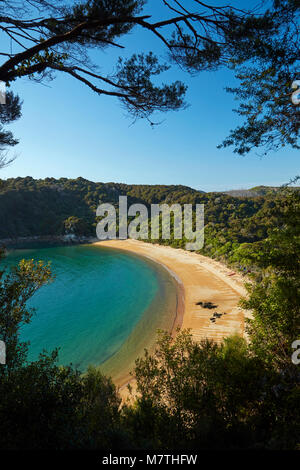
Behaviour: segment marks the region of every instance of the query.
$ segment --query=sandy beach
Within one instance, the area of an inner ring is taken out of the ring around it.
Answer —
[[[179,287],[181,305],[179,305],[177,318],[173,330],[174,332],[177,326],[190,329],[193,337],[197,341],[206,338],[221,342],[224,337],[235,333],[241,335],[245,335],[245,312],[238,305],[239,299],[246,294],[243,277],[229,269],[221,263],[201,255],[180,249],[128,239],[129,240],[111,240],[96,242],[97,245],[124,250],[146,257],[164,266],[175,277]],[[204,308],[197,302],[210,302],[216,307],[212,309]],[[210,319],[215,311],[222,314],[214,323]],[[123,388],[124,383],[117,383],[118,386]]]

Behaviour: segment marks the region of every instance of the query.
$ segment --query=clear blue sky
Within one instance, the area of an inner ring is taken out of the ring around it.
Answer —
[[[166,78],[181,79],[188,84],[187,102],[191,105],[185,110],[156,117],[164,123],[153,128],[142,120],[132,125],[117,99],[98,96],[82,84],[71,78],[60,75],[46,86],[32,82],[28,79],[20,80],[12,87],[24,100],[22,119],[9,127],[21,141],[14,151],[18,157],[11,166],[1,171],[1,178],[21,176],[31,176],[35,178],[56,177],[75,178],[79,176],[95,181],[140,184],[181,184],[206,191],[245,188],[261,185],[278,185],[287,182],[299,172],[299,151],[285,149],[262,158],[254,152],[244,157],[234,155],[232,149],[220,150],[216,147],[240,121],[232,110],[237,104],[223,88],[234,83],[232,72],[225,71],[202,73],[194,78],[173,68],[173,74],[167,73]],[[137,30],[120,42],[127,47],[126,52],[128,56],[136,51],[157,51],[163,58],[163,51],[155,38],[149,34]],[[107,72],[111,72],[116,59],[120,54],[120,50],[110,50],[103,53],[93,53],[94,60]],[[148,9],[155,14],[159,14],[159,8],[150,1]]]

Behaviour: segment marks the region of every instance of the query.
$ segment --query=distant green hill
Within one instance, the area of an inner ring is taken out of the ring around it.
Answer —
[[[277,223],[274,217],[269,217],[268,212],[274,205],[279,192],[278,188],[259,187],[248,190],[243,194],[236,191],[230,191],[226,193],[205,193],[185,186],[175,185],[130,185],[118,183],[95,183],[82,178],[73,179],[59,178],[61,179],[47,178],[42,181],[28,177],[0,180],[0,239],[15,239],[21,237],[61,236],[71,229],[81,235],[95,236],[96,218],[95,214],[97,206],[101,203],[108,202],[117,205],[120,195],[128,195],[128,205],[141,202],[149,207],[154,203],[205,204],[205,246],[202,252],[211,256],[233,260],[235,251],[243,242],[251,243],[265,238],[270,227]],[[158,240],[159,243],[170,244],[175,247],[185,247],[185,240]]]
[[[129,204],[137,202],[146,204],[178,201],[187,202],[199,202],[203,192],[183,186],[145,185],[130,185],[115,183],[95,183],[82,178],[72,179],[60,178],[62,179],[47,178],[43,180],[36,180],[30,177],[24,178],[13,178],[5,180],[0,180],[0,239],[8,238],[49,235],[59,235],[64,233],[64,221],[72,215],[86,221],[86,235],[95,234],[95,210],[100,203],[107,202],[117,204],[120,195],[127,195]]]
[[[256,197],[260,196],[271,195],[277,193],[281,189],[280,187],[270,186],[265,186],[261,185],[263,186],[258,186],[248,189],[241,189],[225,191],[222,193],[227,194],[228,194],[235,197]],[[295,190],[299,190],[299,187],[294,187]]]

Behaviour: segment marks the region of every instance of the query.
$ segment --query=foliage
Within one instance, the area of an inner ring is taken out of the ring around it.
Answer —
[[[245,27],[250,33],[248,37],[240,29],[240,57],[233,57],[232,66],[235,70],[239,85],[233,88],[227,87],[227,91],[234,94],[240,104],[236,112],[245,119],[244,124],[231,131],[229,136],[220,147],[234,146],[234,152],[243,155],[247,153],[252,149],[262,148],[265,155],[271,150],[277,150],[287,145],[299,150],[300,116],[300,106],[293,105],[291,99],[293,82],[299,79],[299,66],[300,50],[298,36],[299,32],[300,10],[299,0],[279,0],[274,3],[274,10],[267,11],[262,19],[263,23],[269,32],[260,42],[256,37],[246,19]]]
[[[161,334],[154,354],[145,353],[145,356],[136,362],[135,374],[137,381],[138,397],[134,405],[123,410],[127,424],[134,435],[137,443],[143,448],[176,450],[185,449],[224,449],[295,448],[298,443],[298,437],[292,433],[299,431],[299,413],[292,414],[291,408],[299,397],[299,385],[289,383],[287,389],[284,379],[272,369],[268,368],[258,356],[252,354],[244,339],[237,337],[227,338],[221,346],[207,340],[195,344],[187,331],[181,331],[174,340],[168,334]],[[287,420],[292,430],[287,429]]]
[[[115,387],[110,380],[102,376],[100,372],[93,369],[89,370],[84,378],[76,371],[70,367],[60,367],[56,365],[57,353],[49,355],[41,354],[39,360],[28,364],[24,364],[5,376],[1,375],[0,382],[1,401],[0,406],[0,446],[1,450],[59,449],[103,449],[118,445],[122,438],[119,428],[119,420],[118,409],[120,402]]]
[[[40,262],[24,261],[9,272],[0,272],[0,338],[6,342],[8,363],[0,368],[0,449],[110,449],[126,447],[182,449],[258,448],[299,449],[300,421],[299,409],[300,379],[298,368],[291,361],[291,344],[299,334],[299,191],[261,191],[248,197],[234,197],[230,194],[204,193],[182,186],[152,186],[94,183],[84,180],[15,178],[0,182],[0,236],[5,239],[26,236],[60,235],[66,232],[82,235],[92,235],[96,224],[95,211],[100,202],[112,202],[117,205],[119,195],[127,195],[129,204],[142,201],[149,208],[152,203],[204,203],[206,211],[205,246],[202,253],[254,270],[254,282],[248,285],[249,296],[241,304],[253,313],[248,325],[249,344],[239,337],[226,338],[220,345],[207,341],[195,343],[188,332],[180,332],[174,340],[166,333],[161,333],[156,351],[137,360],[135,369],[138,397],[120,410],[120,399],[111,380],[91,367],[84,376],[71,367],[57,366],[57,350],[49,355],[42,353],[38,361],[27,363],[27,345],[19,341],[20,327],[30,321],[33,312],[26,304],[36,290],[51,280],[50,266]],[[153,112],[182,109],[185,105],[186,86],[179,81],[167,84],[158,83],[160,76],[174,64],[192,73],[226,66],[235,70],[241,86],[227,90],[235,94],[240,102],[238,113],[246,118],[245,124],[232,132],[222,146],[234,145],[236,153],[243,154],[254,148],[276,149],[287,144],[299,149],[299,108],[290,103],[290,87],[298,72],[299,45],[293,36],[298,34],[299,2],[295,0],[275,0],[271,8],[252,12],[226,6],[212,6],[196,0],[191,3],[199,9],[186,10],[182,2],[164,2],[166,18],[153,22],[150,16],[143,14],[144,0],[90,0],[80,3],[37,0],[5,0],[0,7],[0,29],[12,42],[11,52],[3,51],[4,62],[0,65],[0,79],[9,85],[21,76],[36,80],[51,79],[56,72],[65,73],[82,82],[98,94],[117,97],[133,117],[149,118]],[[123,48],[118,41],[135,28],[140,28],[156,37],[169,53],[167,64],[160,62],[155,54],[143,52],[119,59],[114,72],[102,75],[89,59],[90,49]],[[18,141],[3,126],[20,117],[21,102],[9,91],[6,106],[0,105],[0,151]],[[163,240],[161,236],[157,242],[182,247],[186,240]],[[0,167],[10,162],[3,152],[0,157]]]
[[[299,338],[300,331],[299,262],[299,206],[300,198],[299,191],[286,188],[256,214],[256,220],[269,220],[265,240],[240,245],[236,250],[236,256],[240,263],[256,266],[252,282],[247,285],[249,295],[240,304],[252,314],[248,322],[248,343],[237,337],[228,338],[220,345],[210,342],[194,343],[188,333],[182,332],[173,340],[168,334],[162,334],[158,342],[158,347],[154,354],[145,353],[145,357],[136,361],[135,373],[137,380],[138,398],[134,407],[124,410],[141,446],[175,449],[181,448],[205,449],[236,448],[299,449],[300,419],[298,400],[300,396],[300,381],[299,366],[292,362],[292,343]]]
[[[270,231],[276,228],[280,232],[284,219],[284,212],[288,204],[288,194],[280,188],[254,188],[241,196],[222,193],[206,193],[183,186],[143,185],[129,185],[118,183],[96,183],[80,178],[72,180],[64,178],[56,179],[35,180],[30,177],[0,180],[0,237],[11,243],[21,237],[56,237],[73,231],[76,235],[94,236],[97,222],[96,211],[97,206],[102,203],[112,203],[115,207],[118,215],[119,196],[124,195],[128,198],[128,206],[135,203],[143,203],[147,208],[150,216],[151,204],[193,204],[204,204],[205,218],[205,244],[200,253],[223,261],[245,271],[254,268],[258,265],[253,257],[250,261],[245,252],[255,243],[257,257],[260,252],[260,241],[266,240]],[[169,245],[175,248],[185,248],[186,239],[174,239],[173,227],[174,217],[171,213],[171,240],[163,240],[161,232],[158,239],[151,242]],[[288,256],[289,234],[286,233],[286,257]],[[272,239],[268,242],[275,251],[276,241]],[[289,256],[293,259],[295,254],[291,252]],[[296,187],[291,192],[298,191]],[[282,259],[279,252],[278,258]]]
[[[263,197],[249,199],[205,194],[181,187],[172,192],[166,187],[128,187],[119,184],[117,191],[111,186],[100,185],[102,198],[114,196],[117,201],[120,188],[134,200],[152,201],[169,200],[173,195],[185,202],[211,197],[218,210],[216,219],[221,225],[229,220],[231,229],[241,230],[238,220],[248,214],[247,226],[265,226],[262,240],[255,240],[255,233],[251,243],[238,243],[233,252],[238,263],[256,266],[254,282],[249,285],[249,297],[243,301],[243,307],[252,310],[253,315],[248,328],[248,343],[240,337],[228,337],[220,345],[210,341],[194,342],[188,330],[179,332],[175,339],[161,331],[155,352],[138,359],[134,372],[137,383],[137,395],[133,401],[120,408],[120,399],[111,380],[92,368],[83,376],[71,367],[57,367],[57,350],[50,355],[42,353],[38,361],[30,363],[26,362],[26,345],[19,342],[18,333],[23,322],[29,321],[33,312],[26,308],[26,302],[37,289],[50,280],[49,266],[31,261],[23,262],[11,272],[1,274],[0,302],[2,339],[7,342],[8,364],[0,368],[0,449],[113,449],[128,448],[181,450],[188,449],[299,449],[300,421],[299,409],[300,381],[298,367],[291,360],[291,344],[299,333],[299,191],[288,189]],[[219,206],[216,200],[224,197],[239,214],[235,225]],[[74,185],[79,192],[89,182],[64,180],[66,185]],[[27,191],[37,183],[30,179],[19,179],[12,184],[28,185]],[[41,193],[44,182],[39,182]],[[217,250],[221,248],[220,238]],[[224,250],[224,256],[231,252]]]
[[[156,447],[165,447],[169,448],[193,446],[198,442],[197,447],[203,448],[226,447],[230,441],[233,446],[232,432],[227,430],[236,424],[235,433],[243,431],[244,409],[245,404],[252,400],[252,408],[255,409],[257,400],[256,393],[258,370],[251,358],[244,362],[247,352],[242,340],[237,338],[227,341],[227,345],[222,348],[211,342],[205,341],[199,344],[193,342],[190,335],[186,332],[180,332],[174,342],[168,334],[162,334],[158,341],[158,348],[153,356],[146,353],[145,357],[137,361],[135,371],[139,396],[134,413],[138,424],[148,416],[149,420],[140,424],[140,429],[145,429],[145,438],[153,437]],[[246,376],[250,379],[252,385],[245,394],[244,383]],[[230,354],[227,349],[233,349],[235,356]],[[233,407],[237,400],[239,407]]]
[[[0,271],[0,330],[1,340],[6,343],[7,354],[5,370],[8,372],[20,366],[26,357],[27,347],[26,343],[21,343],[19,340],[20,327],[25,323],[29,323],[34,312],[33,310],[27,307],[27,302],[40,287],[49,281],[51,277],[49,265],[45,265],[41,262],[36,262],[33,260],[22,260],[19,265],[15,267],[9,272]]]
[[[291,359],[291,343],[300,336],[300,292],[299,275],[300,267],[299,263],[300,243],[300,193],[286,190],[285,195],[281,196],[270,212],[277,215],[277,223],[265,240],[255,243],[251,246],[241,246],[239,256],[246,257],[260,268],[260,272],[256,277],[256,282],[248,285],[249,299],[243,301],[243,306],[253,312],[253,319],[249,321],[249,330],[252,340],[252,345],[258,355],[263,356],[265,361],[282,370],[288,371],[292,368]]]
[[[39,262],[22,260],[11,272],[1,273],[0,297],[0,324],[1,340],[5,340],[7,355],[5,364],[0,367],[0,449],[50,449],[107,448],[123,440],[120,430],[118,410],[120,403],[115,386],[97,370],[90,368],[84,377],[71,367],[61,367],[57,365],[57,350],[49,355],[42,353],[38,361],[27,363],[27,344],[20,342],[19,333],[22,324],[29,322],[34,312],[25,306],[27,301],[40,287],[51,279],[50,267]]]
[[[157,78],[171,66],[175,72],[180,68],[192,74],[208,70],[216,70],[222,67],[233,68],[241,84],[233,91],[242,102],[239,113],[247,117],[246,125],[235,130],[223,145],[235,145],[237,153],[246,153],[250,148],[265,145],[270,145],[278,140],[280,145],[288,143],[296,147],[299,130],[297,119],[298,111],[288,104],[291,84],[297,69],[299,57],[299,46],[296,40],[299,15],[299,6],[296,0],[273,0],[267,9],[263,1],[259,7],[243,9],[227,5],[215,5],[193,0],[189,3],[179,0],[161,1],[160,17],[156,19],[150,3],[145,0],[87,0],[80,2],[33,0],[4,0],[0,8],[0,29],[11,44],[10,50],[3,48],[2,52],[3,62],[0,66],[0,80],[9,84],[21,77],[28,77],[37,81],[53,78],[56,73],[66,74],[80,81],[99,95],[117,97],[133,117],[150,119],[151,114],[156,111],[178,110],[184,107],[186,86],[176,79],[173,83],[159,83]],[[142,31],[164,48],[167,53],[167,64],[161,63],[154,53],[143,50],[128,57],[125,46],[121,42],[130,32]],[[121,50],[123,54],[113,71],[101,71],[101,65],[92,60],[91,50],[108,50]]]
[[[9,158],[5,149],[9,147],[15,146],[18,142],[13,136],[12,132],[4,129],[4,125],[11,123],[20,118],[21,114],[21,103],[19,97],[15,95],[10,91],[5,93],[5,104],[0,104],[0,169],[10,164],[15,158]]]
[[[76,180],[47,178],[43,180],[35,180],[30,177],[0,180],[0,235],[2,239],[9,238],[56,235],[65,234],[65,224],[72,220],[80,220],[80,233],[88,236],[95,234],[96,219],[95,214],[97,206],[101,203],[112,203],[117,207],[120,195],[126,195],[128,199],[128,205],[135,203],[144,203],[150,212],[151,204],[205,204],[206,243],[204,253],[215,257],[229,256],[235,246],[245,242],[250,242],[262,239],[266,237],[269,220],[264,214],[269,205],[272,205],[277,191],[267,193],[257,197],[234,197],[229,194],[215,193],[205,193],[183,186],[165,186],[129,185],[117,183],[95,183],[78,177]],[[176,247],[182,247],[185,241],[171,239],[167,241],[160,239],[158,243],[168,243]]]
[[[87,224],[84,220],[74,216],[69,216],[64,222],[64,227],[67,234],[72,234],[80,236],[80,235],[84,235],[88,232],[88,228]]]

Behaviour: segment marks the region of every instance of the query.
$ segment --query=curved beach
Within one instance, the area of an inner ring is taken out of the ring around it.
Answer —
[[[158,329],[172,332],[181,326],[184,312],[183,289],[178,283],[174,275],[163,265],[149,258],[133,252],[127,253],[131,257],[137,257],[155,273],[158,287],[156,293],[148,307],[142,312],[139,320],[127,338],[118,350],[105,361],[99,365],[102,372],[107,376],[111,376],[117,385],[121,386],[129,382],[132,378],[131,373],[135,366],[135,360],[139,357],[143,357],[145,348],[151,352],[155,349]],[[124,253],[124,251],[114,247],[114,251]],[[101,245],[101,249],[107,249],[109,247]]]
[[[98,242],[94,244],[123,250],[143,256],[164,266],[175,278],[181,292],[179,296],[180,302],[176,319],[174,323],[173,333],[177,326],[190,329],[193,337],[197,341],[206,338],[219,342],[225,337],[232,334],[245,335],[245,312],[237,306],[241,296],[247,295],[243,285],[244,281],[242,276],[229,269],[221,263],[201,255],[180,249],[128,239],[129,240],[110,240]],[[200,302],[211,302],[215,307],[211,309],[205,308],[201,305],[196,304]],[[121,387],[129,380],[123,376],[122,380],[116,380],[117,385]],[[215,312],[223,314],[214,321],[210,320]]]

